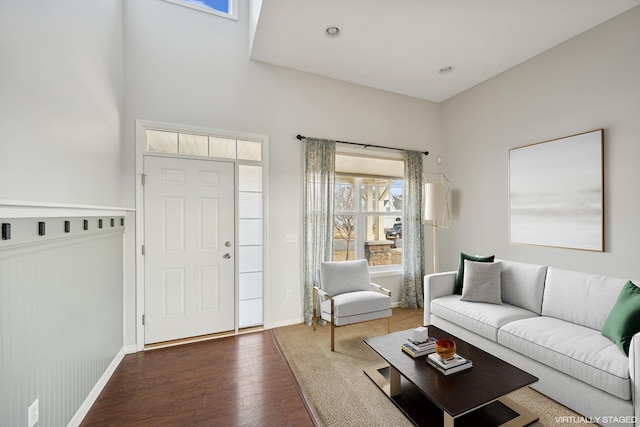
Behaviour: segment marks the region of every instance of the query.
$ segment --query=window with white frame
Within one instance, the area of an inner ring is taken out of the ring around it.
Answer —
[[[205,12],[235,20],[238,20],[237,11],[237,0],[165,0],[165,1]]]
[[[404,162],[402,158],[362,156],[351,153],[337,152],[336,157],[336,171],[334,201],[334,220],[333,261],[341,261],[367,258],[370,267],[397,266],[402,264],[402,213]]]

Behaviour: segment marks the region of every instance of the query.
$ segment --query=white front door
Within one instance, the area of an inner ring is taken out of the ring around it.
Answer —
[[[144,156],[145,183],[144,187],[145,293],[145,343],[147,344],[234,330],[235,323],[235,240],[234,220],[235,204],[235,172],[233,163],[202,160]]]

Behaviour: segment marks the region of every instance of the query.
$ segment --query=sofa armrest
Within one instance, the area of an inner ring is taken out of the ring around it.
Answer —
[[[634,415],[640,416],[640,333],[636,333],[632,339],[629,348],[629,363],[631,387],[632,400],[634,407]]]
[[[424,326],[430,325],[431,303],[432,300],[443,296],[453,294],[455,283],[456,271],[449,271],[451,272],[446,272],[430,274],[424,277]]]

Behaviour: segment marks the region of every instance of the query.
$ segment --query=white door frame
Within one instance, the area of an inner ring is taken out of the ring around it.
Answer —
[[[269,139],[267,135],[252,134],[173,124],[142,120],[136,120],[136,240],[135,244],[136,274],[136,310],[136,351],[143,351],[145,346],[143,316],[145,311],[144,272],[144,258],[142,254],[142,246],[144,242],[144,188],[142,183],[144,170],[144,157],[146,153],[145,140],[145,130],[150,129],[199,134],[212,134],[237,139],[260,140],[262,144],[263,194],[263,295],[263,326],[267,328],[269,316],[268,293],[268,273],[269,265],[268,260],[269,234],[268,230],[269,216],[269,206],[268,183],[269,171],[268,167]],[[238,325],[238,269],[235,268],[235,312],[234,316],[235,334],[239,334]],[[190,158],[190,156],[154,153],[153,155],[169,157]],[[225,159],[209,158],[215,161],[223,160],[235,162],[236,165],[245,163],[236,159]],[[237,243],[238,240],[237,231],[238,221],[236,216],[235,237]],[[203,157],[192,157],[196,159],[208,159]],[[238,170],[236,166],[236,183],[238,176]],[[256,164],[253,162],[246,162],[246,164]],[[236,205],[237,203],[237,189],[236,191]]]

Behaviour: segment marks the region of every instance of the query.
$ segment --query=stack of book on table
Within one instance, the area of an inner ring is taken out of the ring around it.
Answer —
[[[472,367],[472,361],[458,354],[454,354],[454,356],[448,359],[443,360],[440,356],[434,353],[428,355],[427,362],[433,366],[445,375],[453,374],[453,373],[462,371],[468,369]]]
[[[406,342],[402,344],[402,350],[414,358],[430,354],[435,352],[435,343],[436,339],[432,337],[427,337],[426,341],[417,341],[411,338],[407,338]]]

